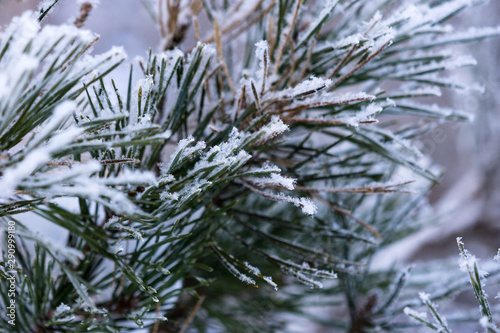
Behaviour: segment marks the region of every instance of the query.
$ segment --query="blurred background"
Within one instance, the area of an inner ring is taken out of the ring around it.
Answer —
[[[461,235],[469,251],[481,258],[493,258],[500,246],[500,51],[500,37],[457,47],[456,52],[472,54],[478,61],[477,67],[459,70],[455,73],[469,82],[476,81],[484,87],[484,93],[472,92],[445,93],[439,104],[453,106],[474,115],[474,122],[465,124],[441,124],[433,131],[420,139],[419,147],[446,171],[440,184],[434,187],[429,199],[436,210],[436,225],[413,236],[403,244],[397,244],[398,250],[388,249],[380,255],[376,265],[388,267],[394,264],[424,261],[454,256],[459,259],[455,238]],[[141,2],[137,0],[104,0],[92,11],[84,27],[100,35],[101,39],[95,44],[93,52],[97,54],[107,51],[113,46],[123,46],[129,57],[127,61],[131,62],[137,56],[146,56],[149,49],[158,50],[159,34],[154,22]],[[458,31],[469,26],[496,26],[500,24],[500,1],[495,0],[486,5],[476,7],[461,13],[452,23]],[[0,0],[0,25],[2,29],[15,16],[26,10],[36,10],[38,0],[17,1],[13,0]],[[61,0],[44,24],[73,23],[79,11],[78,0]],[[112,75],[117,82],[127,82],[128,66],[123,66]],[[33,227],[43,229],[34,222]]]

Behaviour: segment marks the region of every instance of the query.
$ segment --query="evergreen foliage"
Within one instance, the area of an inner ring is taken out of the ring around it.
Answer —
[[[449,47],[498,35],[500,28],[474,28],[455,32],[448,20],[481,0],[417,0],[413,1],[355,0],[143,1],[160,29],[162,50],[137,61],[143,75],[137,79],[131,66],[128,84],[117,84],[112,78],[115,67],[124,66],[125,54],[119,47],[99,56],[89,52],[98,37],[80,27],[96,2],[84,2],[76,25],[51,26],[42,22],[58,0],[44,1],[33,11],[16,18],[0,32],[0,219],[7,232],[11,221],[16,221],[16,319],[13,327],[6,314],[10,273],[5,239],[0,269],[0,330],[4,332],[122,332],[146,330],[152,332],[286,332],[299,316],[339,332],[376,332],[410,329],[422,324],[438,332],[450,332],[446,320],[437,312],[435,302],[466,289],[469,276],[482,312],[455,320],[480,322],[487,332],[496,332],[494,307],[489,306],[483,287],[484,278],[459,240],[465,279],[455,279],[459,266],[444,264],[376,271],[370,268],[374,254],[436,221],[424,197],[438,180],[441,172],[412,143],[433,128],[438,121],[469,121],[469,114],[428,102],[446,90],[478,89],[474,84],[465,84],[449,78],[448,71],[476,64],[472,57],[455,55]],[[54,244],[25,226],[18,217],[27,212],[68,231],[68,239]],[[413,309],[422,305],[430,309],[431,321]],[[191,50],[185,40],[190,33],[199,41]]]

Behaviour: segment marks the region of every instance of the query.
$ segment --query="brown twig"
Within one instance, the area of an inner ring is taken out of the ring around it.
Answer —
[[[158,0],[158,22],[161,38],[161,48],[164,50],[168,50],[172,49],[179,44],[185,39],[187,31],[191,23],[189,22],[182,22],[178,20],[182,9],[179,0]],[[165,10],[168,12],[168,19],[164,16]]]
[[[392,41],[390,40],[383,45],[379,49],[369,56],[363,61],[357,65],[352,69],[350,71],[343,75],[334,82],[328,89],[332,89],[347,78],[364,66],[369,62],[372,60],[382,52],[386,47],[390,45]]]
[[[368,100],[372,100],[374,98],[371,96],[367,96],[365,97],[361,97],[342,100],[321,102],[315,102],[297,106],[295,107],[289,108],[271,112],[273,114],[280,114],[292,112],[298,112],[307,109],[326,106],[337,105],[351,103],[359,102]]]
[[[235,30],[238,26],[246,21],[248,17],[246,16],[245,15],[244,19],[235,21],[230,23],[230,24],[220,29],[220,30],[223,36],[224,35],[229,32]],[[204,43],[208,43],[212,42],[217,39],[217,34],[214,29],[214,33],[208,37],[203,40]],[[263,1],[264,0],[259,0],[249,12],[250,13],[255,13],[261,5]]]
[[[238,106],[236,112],[235,111],[234,122],[236,122],[237,121],[239,114],[241,110],[245,110],[247,108],[246,93],[246,85],[243,85],[242,87],[240,96],[238,100]]]
[[[261,108],[260,99],[256,88],[253,80],[250,81],[252,92],[254,96],[257,109],[260,110]]]
[[[376,237],[380,239],[382,239],[383,238],[381,234],[373,227],[367,223],[360,219],[356,217],[350,212],[349,211],[334,204],[325,199],[321,196],[318,194],[314,192],[310,192],[311,196],[312,196],[325,204],[334,210],[338,212],[343,215],[347,216],[351,218],[363,227],[369,231]]]
[[[241,5],[246,1],[244,0],[240,0],[226,12],[226,17],[230,17],[236,13],[241,7]]]
[[[224,55],[223,50],[221,36],[221,32],[219,27],[218,20],[214,18],[213,23],[215,39],[217,48],[217,52],[219,57],[219,60],[224,71],[229,86],[234,97],[236,95],[236,91],[230,75]]]
[[[91,2],[85,2],[81,4],[80,9],[79,15],[75,20],[73,24],[78,28],[82,27],[86,21],[93,7]]]
[[[191,2],[190,7],[191,12],[193,16],[197,16],[199,12],[203,9],[203,1],[201,0],[195,0]]]
[[[193,309],[190,313],[180,329],[179,333],[184,333],[188,327],[191,322],[194,318],[196,314],[199,310],[206,297],[205,295],[202,295],[198,300],[195,305]]]
[[[261,90],[260,95],[263,96],[265,92],[266,80],[268,73],[268,49],[265,48],[264,50],[263,57],[264,68],[263,69],[263,74]]]
[[[261,196],[277,202],[291,202],[289,198],[283,196],[277,195],[271,193],[267,193],[258,189],[249,183],[245,181],[240,179],[239,181],[242,185],[250,190],[255,193]]]
[[[228,39],[231,40],[242,33],[242,32],[246,30],[255,24],[261,21],[264,16],[273,8],[277,0],[273,0],[265,9],[260,12],[260,14],[253,19],[249,21],[244,25],[241,26],[236,30],[229,35]],[[270,47],[271,45],[271,41],[267,41],[270,43]]]
[[[128,158],[124,158],[122,159],[103,160],[97,161],[100,163],[104,165],[113,164],[136,163],[140,163],[141,161],[137,159]],[[70,166],[80,164],[85,164],[85,162],[71,161],[61,161],[59,162],[48,162],[44,164],[47,166]]]
[[[413,194],[416,192],[408,191],[402,191],[395,189],[391,189],[394,187],[398,187],[406,185],[415,182],[413,181],[408,181],[402,183],[389,185],[371,186],[352,188],[319,188],[296,186],[295,189],[298,190],[312,192],[344,193],[365,194],[372,194],[395,193],[400,193]]]
[[[192,20],[193,24],[194,32],[194,36],[196,41],[200,41],[201,40],[200,33],[199,22],[197,16],[193,16]]]
[[[350,59],[351,58],[353,53],[356,51],[359,46],[359,44],[355,44],[351,49],[341,61],[335,68],[333,71],[328,77],[330,79],[336,75],[338,74],[338,73]]]
[[[270,55],[274,54],[274,50],[276,42],[276,35],[275,37],[276,29],[276,21],[273,15],[269,15],[268,18],[267,23],[268,39],[269,47],[269,51]],[[275,0],[274,0],[269,8],[270,9],[274,6]]]
[[[315,40],[313,39],[311,43],[311,45],[308,50],[307,56],[305,64],[300,72],[297,80],[296,83],[297,84],[304,79],[309,69],[309,66],[311,62],[312,53],[313,53],[315,45]]]
[[[164,19],[163,14],[165,11],[164,6],[166,6],[166,1],[168,0],[158,0],[158,23],[160,32],[160,36],[164,39],[167,34],[165,21],[164,23]]]
[[[278,53],[276,58],[274,71],[273,73],[275,76],[278,72],[278,71],[282,56],[283,56],[286,45],[289,40],[290,37],[296,24],[300,10],[300,6],[302,5],[303,1],[304,0],[298,0],[295,9],[294,8],[293,18],[291,22],[288,30],[284,37],[280,42]]]
[[[289,76],[289,81],[292,82],[293,82],[293,77],[295,73],[296,64],[295,55],[295,48],[293,44],[293,41],[290,36],[286,37],[288,38],[290,47],[290,54],[289,58],[291,63],[290,70],[288,74]]]
[[[308,118],[296,117],[292,117],[290,118],[283,118],[283,121],[287,123],[300,123],[318,125],[348,125],[348,123],[342,120],[334,119],[320,119]],[[363,124],[376,123],[379,121],[376,119],[366,119],[368,120],[364,120],[357,122]]]
[[[350,59],[355,51],[359,48],[359,43],[355,45],[354,45],[348,53],[337,66],[334,70],[328,77],[330,79],[337,74]],[[379,21],[380,20],[376,20],[364,33],[363,35],[364,37],[368,36],[369,33],[375,26]],[[342,82],[338,80],[331,86],[335,86],[338,82]],[[352,72],[348,74],[350,75],[355,72]],[[332,90],[333,87],[328,88]],[[379,53],[381,52],[378,52],[375,56]],[[367,62],[371,60],[371,59],[367,61]],[[360,67],[364,66],[364,64]],[[356,71],[357,69],[353,70]]]
[[[158,333],[160,325],[160,320],[156,320],[153,328],[152,333]],[[159,301],[156,305],[156,315],[158,315],[160,314],[161,306],[160,302]]]

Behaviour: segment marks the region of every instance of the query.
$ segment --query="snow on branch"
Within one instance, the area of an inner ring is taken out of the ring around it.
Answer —
[[[314,94],[322,90],[328,88],[332,84],[332,80],[328,79],[324,79],[312,76],[308,79],[303,81],[294,87],[285,89],[277,92],[269,93],[266,97],[269,99],[275,99],[280,101],[306,97],[309,95]]]

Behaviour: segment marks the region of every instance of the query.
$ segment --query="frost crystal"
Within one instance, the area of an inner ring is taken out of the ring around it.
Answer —
[[[131,226],[127,226],[122,224],[123,220],[122,222],[118,217],[114,217],[110,219],[109,218],[108,222],[103,225],[103,229],[105,230],[109,229],[120,230],[124,231],[128,233],[138,240],[143,241],[143,236],[141,232],[135,228]]]
[[[366,39],[361,33],[357,33],[341,39],[334,42],[330,42],[329,45],[332,49],[340,49],[345,48],[345,47],[359,44],[362,41]]]
[[[467,249],[465,249],[460,253],[459,264],[460,270],[463,272],[469,272],[474,266],[474,265],[476,261],[476,257],[475,256],[470,254]],[[461,237],[457,237],[457,242],[458,244],[463,246],[464,245],[461,239],[463,239]]]
[[[230,272],[236,277],[241,280],[241,281],[251,285],[256,285],[256,283],[253,279],[242,273],[232,264],[227,260],[221,256],[219,256],[219,258]]]
[[[259,69],[256,74],[257,82],[257,86],[262,86],[262,92],[266,91],[267,89],[266,77],[267,77],[269,70],[270,63],[269,56],[269,45],[267,41],[262,40],[255,44],[256,48],[255,54],[257,59],[259,60]]]
[[[71,310],[71,308],[67,305],[63,303],[61,303],[56,309],[56,313],[55,311],[54,316],[59,316],[65,312],[67,312]]]
[[[171,169],[175,168],[179,164],[184,160],[193,158],[197,154],[201,152],[205,147],[205,143],[201,141],[196,143],[195,147],[188,147],[196,140],[190,135],[188,138],[180,140],[175,151],[171,156],[168,164],[164,165],[160,165],[163,174],[169,174]]]
[[[320,91],[321,90],[331,85],[332,81],[333,80],[327,79],[326,80],[313,76],[312,75],[309,79],[304,81],[299,84],[294,88],[291,91],[291,95],[294,96],[299,96],[307,93]]]
[[[500,249],[498,249],[497,253],[494,257],[494,260],[498,262],[500,262]]]
[[[0,178],[0,186],[3,190],[0,196],[7,197],[18,187],[23,180],[29,179],[29,176],[42,165],[51,160],[51,155],[55,152],[64,148],[80,134],[82,130],[75,127],[71,127],[55,135],[46,145],[40,146],[41,144],[60,124],[74,110],[75,104],[71,102],[60,104],[56,110],[53,117],[25,148],[26,155],[23,160],[4,171],[2,178]]]
[[[405,307],[404,310],[405,314],[411,317],[416,320],[425,321],[427,320],[427,313],[423,312],[419,312],[412,309],[408,307]]]
[[[253,274],[257,276],[261,275],[261,273],[259,269],[258,268],[251,265],[247,262],[245,260],[244,264],[246,269]]]
[[[278,289],[278,285],[274,282],[272,281],[272,277],[268,276],[264,276],[263,279],[277,291]]]
[[[420,298],[423,303],[431,302],[430,301],[430,295],[424,292],[420,292],[419,295]]]
[[[317,208],[315,204],[308,198],[297,198],[289,196],[283,195],[285,194],[280,193],[278,198],[282,201],[293,203],[296,207],[300,207],[303,213],[307,215],[313,216],[317,211]]]
[[[365,107],[363,107],[363,110],[357,113],[355,116],[351,117],[340,118],[339,120],[345,121],[344,122],[348,125],[354,127],[359,127],[359,124],[363,122],[376,121],[373,117],[378,113],[379,113],[383,110],[382,106],[378,104],[372,103]]]
[[[71,308],[67,305],[63,303],[61,303],[56,309],[52,317],[52,320],[56,320],[57,322],[62,323],[71,322],[76,317],[72,314],[67,312],[71,312]]]
[[[484,327],[486,330],[489,326],[489,320],[487,316],[484,316],[480,318],[479,323],[483,329]]]
[[[299,202],[297,203],[294,201],[293,203],[297,206],[301,207],[302,210],[305,214],[313,216],[317,211],[317,207],[316,206],[310,199],[306,198],[300,198]]]
[[[119,254],[119,253],[124,251],[124,247],[123,242],[118,242],[110,247],[110,251],[114,254]]]
[[[261,130],[264,134],[261,140],[266,141],[267,141],[283,133],[289,129],[287,125],[283,123],[283,121],[277,116],[273,116],[270,123],[267,125],[261,128]]]
[[[285,177],[279,174],[278,174],[272,173],[274,174],[271,174],[270,178],[264,178],[258,179],[254,182],[262,186],[269,185],[281,186],[284,187],[289,190],[293,190],[295,186],[296,180],[296,179]]]
[[[273,99],[279,99],[284,100],[288,99],[303,98],[308,96],[308,95],[316,93],[326,88],[332,84],[332,80],[328,79],[324,79],[312,76],[308,79],[303,81],[293,88],[290,88],[268,94],[268,98]]]

